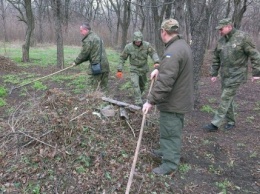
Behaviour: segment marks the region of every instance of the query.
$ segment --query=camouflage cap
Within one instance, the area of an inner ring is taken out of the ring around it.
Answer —
[[[143,36],[141,32],[139,31],[135,32],[134,31],[133,40],[134,41],[143,41]]]
[[[232,20],[229,18],[224,19],[220,20],[218,26],[217,25],[216,29],[219,30],[224,27],[230,24],[232,24]]]
[[[161,29],[168,30],[177,30],[179,28],[179,24],[177,20],[170,18],[171,19],[167,19],[163,21],[161,25]]]

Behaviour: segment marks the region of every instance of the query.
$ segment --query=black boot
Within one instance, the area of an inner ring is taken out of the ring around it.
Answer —
[[[207,132],[216,132],[218,129],[219,128],[211,123],[210,124],[203,126],[203,129]]]

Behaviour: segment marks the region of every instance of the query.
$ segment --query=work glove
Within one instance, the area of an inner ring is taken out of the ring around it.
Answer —
[[[118,79],[122,79],[123,77],[123,72],[122,71],[118,71],[116,74],[116,76]]]

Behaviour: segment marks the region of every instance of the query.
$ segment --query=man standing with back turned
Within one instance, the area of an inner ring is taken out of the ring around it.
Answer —
[[[156,105],[160,111],[160,116],[159,120],[160,124],[160,149],[152,151],[154,156],[155,155],[162,158],[162,163],[159,167],[152,169],[155,174],[167,175],[178,169],[177,168],[180,160],[181,140],[181,136],[184,123],[184,114],[192,110],[193,108],[193,70],[192,53],[190,47],[178,32],[179,26],[178,20],[168,19],[161,23],[161,38],[165,45],[165,49],[158,71],[156,68],[151,74],[151,78],[153,79],[157,77],[155,84],[148,96],[148,100],[143,106],[143,113],[145,114],[151,109],[152,105]]]
[[[107,90],[108,77],[110,69],[109,68],[109,64],[104,46],[102,39],[96,34],[92,31],[90,26],[89,23],[85,23],[80,26],[80,32],[82,36],[83,34],[82,44],[82,48],[80,53],[73,63],[73,65],[78,65],[82,63],[83,62],[88,61],[90,62],[89,67],[89,72],[90,76],[88,81],[92,88],[94,89],[98,89],[99,87],[103,90]]]
[[[217,80],[218,73],[220,73],[221,79],[221,85],[222,89],[221,100],[220,104],[211,123],[202,128],[208,132],[216,132],[225,120],[227,122],[224,128],[225,130],[229,130],[235,127],[234,100],[235,95],[237,90],[241,84],[247,82],[248,66],[247,62],[249,58],[251,60],[252,70],[252,82],[260,78],[260,55],[255,46],[252,42],[251,38],[245,33],[234,28],[231,19],[224,19],[219,21],[219,24],[216,29],[218,29],[222,37],[220,38],[214,51],[213,59],[211,69],[211,81],[214,82]]]

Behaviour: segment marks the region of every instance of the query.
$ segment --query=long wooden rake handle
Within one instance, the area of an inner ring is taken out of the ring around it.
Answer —
[[[28,85],[32,83],[43,79],[59,73],[71,68],[75,66],[73,65],[70,66],[65,68],[61,70],[55,72],[51,74],[47,75],[43,77],[38,78],[32,81],[21,85],[13,88],[11,90],[9,93],[13,92],[12,91],[12,90],[20,88]]]
[[[144,126],[146,117],[146,114],[143,114],[142,122],[140,131],[138,140],[135,152],[134,159],[132,165],[131,170],[128,181],[126,190],[125,194],[129,194],[131,185],[132,183],[134,173],[137,160],[138,156],[141,143],[143,131]],[[153,86],[154,82],[154,79],[152,79],[148,94],[149,95]]]
[[[141,126],[141,130],[140,131],[138,140],[135,152],[134,159],[132,165],[131,170],[128,181],[126,190],[125,194],[129,194],[131,185],[132,183],[134,173],[137,160],[140,147],[142,138],[143,130],[146,117],[146,114],[143,114],[142,122]]]

